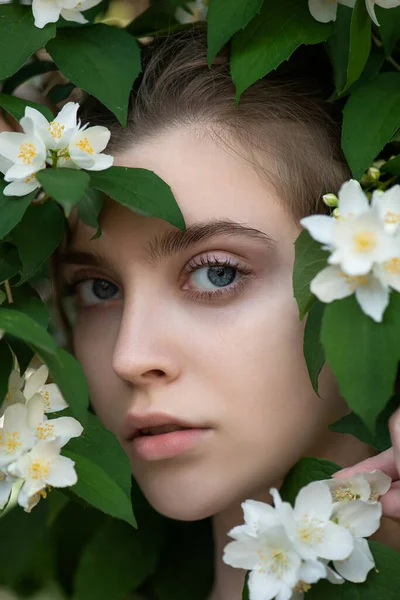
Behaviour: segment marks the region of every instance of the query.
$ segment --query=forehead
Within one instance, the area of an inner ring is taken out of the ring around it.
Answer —
[[[147,169],[153,171],[169,185],[182,212],[187,226],[214,221],[231,221],[264,231],[271,238],[278,240],[297,230],[273,186],[262,180],[246,158],[223,143],[218,143],[209,136],[200,135],[189,129],[182,128],[166,132],[147,141],[142,142],[115,156],[115,165]],[[111,238],[126,239],[142,244],[156,235],[177,229],[160,219],[143,217],[107,198],[100,219],[104,236],[92,242],[105,243]],[[87,242],[89,229],[80,223],[75,232],[73,244]]]

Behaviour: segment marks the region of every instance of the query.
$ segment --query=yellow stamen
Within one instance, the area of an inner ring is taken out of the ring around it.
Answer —
[[[346,274],[341,271],[340,270],[340,275],[345,278],[346,282],[346,284],[352,292],[353,291],[354,291],[359,287],[363,285],[367,285],[368,283],[368,277],[367,275],[363,275],[351,276]]]
[[[45,412],[49,412],[51,410],[50,395],[48,391],[47,390],[44,392],[42,391],[40,392],[41,394],[44,398]]]
[[[43,459],[38,459],[32,462],[29,468],[30,476],[33,479],[42,479],[46,478],[49,472],[50,466],[50,461]]]
[[[37,150],[34,144],[32,143],[24,143],[26,144],[21,144],[20,148],[20,152],[18,156],[19,160],[20,158],[24,164],[31,164],[33,160],[37,154]]]
[[[397,224],[399,221],[400,223],[400,214],[398,213],[394,213],[390,211],[387,211],[385,215],[385,223],[392,224]]]
[[[339,488],[334,489],[331,494],[334,501],[341,501],[348,500],[352,501],[360,498],[359,497],[359,496],[353,492],[350,488],[341,487],[337,487]]]
[[[52,121],[47,129],[48,129],[51,135],[54,139],[61,139],[62,136],[64,132],[65,126],[56,121]]]
[[[79,149],[92,155],[94,154],[94,151],[87,138],[86,137],[77,142],[76,145]]]
[[[376,234],[370,231],[364,231],[356,234],[353,239],[354,245],[354,250],[357,252],[369,252],[375,248],[377,243]]]
[[[395,257],[383,263],[383,269],[389,273],[392,274],[400,274],[400,259],[397,257]]]
[[[311,588],[311,585],[308,584],[303,581],[300,580],[293,589],[293,592],[302,593],[308,592]]]
[[[0,433],[0,447],[6,454],[10,454],[14,453],[17,449],[21,447],[20,435],[17,431],[11,432],[6,431],[2,430]]]
[[[51,423],[46,422],[39,425],[36,430],[36,435],[38,439],[40,439],[45,440],[54,435],[54,427]]]

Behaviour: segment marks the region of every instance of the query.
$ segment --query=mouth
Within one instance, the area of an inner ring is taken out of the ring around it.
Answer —
[[[173,424],[164,424],[166,425],[161,425],[153,427],[148,427],[140,429],[135,434],[133,440],[137,437],[144,436],[153,436],[171,433],[173,432],[191,429],[194,429],[191,427],[185,427]]]

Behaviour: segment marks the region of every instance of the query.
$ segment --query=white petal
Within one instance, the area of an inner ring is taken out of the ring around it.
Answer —
[[[257,551],[259,547],[258,544],[252,543],[250,538],[237,541],[230,542],[224,547],[223,561],[227,564],[235,568],[240,568],[252,570],[259,564],[260,559]]]
[[[69,457],[59,456],[52,461],[52,462],[48,476],[46,478],[46,483],[54,487],[68,487],[76,484],[78,478],[74,466],[75,463]]]
[[[251,600],[272,600],[279,592],[282,585],[278,580],[267,573],[259,573],[256,571],[251,571],[249,578],[249,587]]]
[[[338,205],[340,216],[345,219],[351,218],[369,210],[369,202],[359,183],[355,180],[349,180],[342,185],[339,192],[339,203]]]
[[[328,565],[326,568],[327,573],[327,577],[326,577],[330,583],[335,584],[342,584],[344,583],[344,579],[339,575],[331,568]]]
[[[294,515],[296,520],[300,520],[306,515],[311,519],[318,519],[321,523],[326,523],[329,519],[332,513],[333,504],[330,490],[326,483],[320,481],[316,481],[307,485],[300,490],[296,498],[294,508]]]
[[[252,530],[256,533],[261,525],[263,529],[270,527],[275,527],[281,524],[278,516],[274,508],[266,503],[253,500],[247,500],[241,504],[243,510],[245,523],[249,526],[250,530]]]
[[[321,579],[326,577],[327,572],[326,567],[322,562],[314,560],[315,561],[306,561],[301,564],[298,575],[300,580],[306,583],[310,584],[315,583]]]
[[[13,163],[12,162],[12,161],[0,155],[0,172],[4,174],[5,173],[9,170]]]
[[[370,570],[374,568],[375,564],[374,560],[369,548],[368,543],[365,539],[356,539],[354,550],[348,559],[341,561],[335,561],[334,565],[339,574],[345,579],[354,583],[361,583],[365,581]]]
[[[337,6],[337,2],[330,0],[309,0],[308,4],[311,15],[318,21],[323,23],[327,23],[336,20]]]
[[[41,186],[36,179],[37,178],[33,178],[28,184],[24,181],[16,181],[12,182],[4,188],[3,193],[6,196],[25,196]]]
[[[339,267],[333,266],[329,266],[324,269],[311,281],[310,288],[311,292],[321,301],[327,303],[350,296],[354,291],[354,287],[349,277],[344,274]]]
[[[24,120],[19,121],[22,127],[25,122],[27,124],[29,132],[34,132],[36,127],[36,129],[43,129],[47,130],[49,126],[49,122],[43,114],[38,110],[28,106],[25,110]],[[34,126],[32,129],[31,122]]]
[[[324,215],[311,215],[313,216],[306,217],[300,220],[300,224],[309,231],[310,235],[316,240],[322,243],[330,245],[332,241],[333,237],[333,233],[335,225],[335,218]]]
[[[39,28],[43,28],[47,23],[53,22],[57,22],[59,18],[60,14],[60,7],[56,1],[52,0],[33,0],[32,5],[32,9],[35,20],[35,26]]]
[[[79,23],[84,24],[88,22],[88,21],[79,11],[75,10],[66,9],[62,9],[60,14],[65,20]]]
[[[372,201],[372,205],[377,211],[380,217],[385,222],[385,227],[389,232],[393,232],[398,228],[400,221],[400,185],[395,185],[384,193],[376,191],[373,194]]]
[[[73,129],[77,127],[77,112],[79,108],[79,103],[69,102],[68,101],[54,119],[58,123],[65,126],[65,129]]]
[[[392,479],[386,474],[379,470],[373,470],[375,471],[363,473],[367,479],[369,483],[371,490],[371,495],[370,500],[376,500],[388,492],[391,486]]]
[[[39,392],[44,385],[47,380],[49,371],[47,366],[43,364],[27,379],[23,392],[28,400],[34,393]]]
[[[52,427],[54,436],[56,437],[61,447],[65,445],[70,439],[74,437],[78,437],[82,434],[83,430],[82,426],[77,420],[72,417],[61,417],[49,420],[48,420],[46,424]]]
[[[356,0],[338,0],[338,4],[340,4],[349,7],[354,8]]]
[[[45,399],[45,413],[56,412],[64,409],[68,407],[68,405],[60,391],[59,387],[56,384],[52,383],[51,384],[47,384],[42,387],[41,392]]]
[[[364,313],[371,317],[371,318],[377,322],[381,322],[383,318],[383,315],[389,303],[389,291],[384,287],[382,285],[378,279],[374,277],[370,277],[368,283],[357,288],[355,294],[357,300]]]
[[[376,16],[374,6],[376,2],[375,0],[365,0],[366,4],[366,7],[370,17],[374,23],[378,26],[379,26],[379,23]]]
[[[315,544],[315,549],[319,557],[331,560],[341,560],[348,557],[352,551],[354,546],[354,539],[351,534],[347,529],[329,521],[325,528],[323,538],[320,543]]]
[[[0,509],[3,509],[8,502],[12,489],[14,481],[10,479],[6,478],[6,474],[0,471]]]
[[[41,498],[41,495],[37,493],[31,496],[28,495],[27,492],[28,489],[25,483],[20,490],[18,496],[18,504],[23,507],[26,512],[31,512],[32,508],[33,508],[37,505]]]
[[[16,180],[18,183],[22,183],[27,184],[26,179],[27,178],[34,174],[37,170],[33,164],[24,164],[18,163],[12,165],[5,175],[4,179],[8,182],[12,182]]]
[[[88,170],[93,171],[98,171],[107,169],[112,166],[114,161],[114,157],[110,155],[103,154],[99,154],[94,156],[94,164],[85,168]]]
[[[334,502],[343,502],[356,500],[357,495],[360,500],[368,501],[371,491],[367,478],[362,473],[357,473],[347,479],[335,478],[326,481],[327,484],[331,491],[332,497]]]
[[[377,531],[380,525],[380,521],[382,514],[382,506],[380,502],[364,502],[360,500],[356,500],[345,504],[340,503],[335,506],[334,512],[339,521],[339,524],[349,529],[354,536],[358,538],[363,537],[368,537]]]
[[[36,428],[39,424],[43,422],[44,416],[44,400],[43,396],[39,393],[35,393],[29,400],[27,403],[27,415],[28,423],[32,428]]]

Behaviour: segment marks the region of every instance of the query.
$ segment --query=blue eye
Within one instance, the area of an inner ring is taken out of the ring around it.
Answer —
[[[101,304],[108,300],[115,299],[115,295],[119,292],[118,287],[110,281],[103,279],[96,279],[88,279],[75,282],[72,287],[72,291],[76,291],[80,303],[85,306],[86,305]]]
[[[231,284],[235,281],[237,273],[237,268],[232,266],[216,265],[218,266],[212,266],[200,268],[193,272],[192,279],[195,280],[196,284],[203,288],[209,290],[214,289],[215,286],[220,288],[225,287]]]

